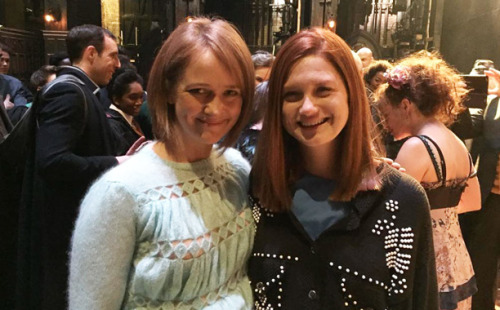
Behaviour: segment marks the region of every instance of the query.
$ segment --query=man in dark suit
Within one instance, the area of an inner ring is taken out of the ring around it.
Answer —
[[[115,157],[111,131],[102,106],[99,101],[99,89],[107,84],[116,68],[120,67],[116,38],[108,30],[92,25],[83,25],[71,29],[66,40],[69,57],[73,65],[62,68],[58,75],[71,75],[77,79],[75,83],[64,82],[56,83],[46,90],[35,108],[38,125],[35,137],[33,165],[33,175],[31,196],[25,197],[24,207],[21,211],[20,249],[19,253],[20,265],[19,270],[18,309],[67,309],[66,297],[68,270],[68,255],[73,225],[77,215],[80,202],[90,184],[106,170],[120,163],[126,157]]]

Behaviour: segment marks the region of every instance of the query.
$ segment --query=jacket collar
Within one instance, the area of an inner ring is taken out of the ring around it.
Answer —
[[[77,77],[82,80],[87,88],[95,95],[99,92],[100,88],[83,70],[78,67],[74,66],[62,66],[60,70],[58,74],[58,75],[69,74],[73,75]]]

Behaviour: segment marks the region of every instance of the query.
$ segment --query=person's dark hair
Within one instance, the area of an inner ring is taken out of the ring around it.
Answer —
[[[42,87],[46,84],[47,84],[49,76],[53,74],[57,74],[57,67],[52,65],[44,65],[33,73],[30,78],[30,88],[34,94],[38,89],[38,88]]]
[[[262,121],[264,117],[267,107],[268,97],[268,81],[265,81],[256,86],[255,91],[253,103],[253,109],[252,114],[250,118],[249,125],[253,125]]]
[[[10,55],[14,54],[13,53],[12,49],[7,45],[4,43],[0,41],[0,50],[4,51],[2,52],[6,52]]]
[[[60,66],[63,60],[67,58],[69,59],[69,56],[67,52],[65,51],[57,51],[49,57],[49,65],[56,66]]]
[[[379,72],[386,72],[387,70],[392,68],[392,66],[388,61],[384,60],[377,60],[368,66],[364,75],[364,80],[367,86],[368,85],[369,85],[373,77]]]
[[[405,77],[391,84],[391,78],[388,76],[388,83],[381,85],[376,93],[376,101],[389,103],[394,106],[399,105],[402,100],[406,98],[416,105],[419,111],[425,116],[432,116],[447,125],[453,122],[458,114],[464,111],[463,100],[468,93],[464,79],[460,76],[459,72],[446,63],[436,52],[432,53],[425,51],[421,51],[406,57],[396,63],[393,70],[400,72],[405,71],[406,73]],[[396,76],[402,76],[401,73]]]
[[[108,30],[101,27],[95,25],[85,24],[86,25],[77,26],[71,29],[68,34],[66,40],[67,50],[70,61],[73,63],[81,58],[84,50],[89,46],[94,46],[99,54],[103,51],[104,47],[104,42],[105,36],[112,38],[114,41],[117,38]]]
[[[272,54],[264,50],[257,50],[252,56],[252,61],[254,65],[254,68],[267,67],[271,67],[273,62],[275,58]]]
[[[120,62],[120,68],[121,68],[134,71],[137,72],[137,69],[135,65],[131,63],[130,57],[128,55],[124,54],[118,54],[118,58]]]
[[[120,68],[115,71],[111,80],[107,86],[108,94],[109,99],[113,102],[113,98],[120,98],[127,93],[130,89],[130,84],[136,82],[143,85],[143,81],[142,77],[132,70],[123,68]]]
[[[177,27],[163,44],[155,60],[150,73],[147,87],[148,97],[148,105],[151,111],[154,135],[158,140],[178,145],[176,133],[178,129],[175,108],[175,100],[178,83],[182,78],[190,62],[204,52],[211,52],[234,78],[241,91],[242,105],[238,121],[218,145],[223,149],[234,144],[250,117],[255,86],[255,75],[250,53],[247,46],[237,28],[228,22],[221,19],[212,19],[199,17],[190,22],[185,22]]]
[[[340,147],[336,148],[336,155],[331,159],[337,161],[333,167],[337,185],[329,199],[344,201],[349,201],[354,197],[365,173],[375,172],[375,152],[372,148],[370,131],[372,122],[369,109],[369,105],[361,75],[357,67],[350,49],[343,39],[332,32],[322,28],[312,28],[298,33],[288,39],[281,48],[273,64],[271,77],[269,81],[269,91],[267,109],[265,114],[263,127],[260,135],[251,175],[252,183],[252,192],[261,202],[265,206],[273,211],[284,211],[290,208],[292,199],[290,189],[301,174],[303,166],[299,142],[284,129],[282,112],[284,88],[293,67],[297,62],[309,56],[316,56],[321,57],[327,61],[335,68],[342,79],[348,95],[348,119],[343,129],[336,138]]]

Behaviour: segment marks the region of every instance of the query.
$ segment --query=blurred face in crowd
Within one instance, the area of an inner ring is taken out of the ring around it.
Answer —
[[[143,103],[143,98],[144,92],[143,88],[141,84],[137,82],[134,82],[128,85],[129,89],[122,97],[118,98],[113,98],[113,101],[117,107],[125,113],[132,116],[137,116]]]
[[[271,71],[271,67],[259,67],[255,69],[255,84],[256,86],[265,81],[269,80],[270,73]]]
[[[370,81],[370,86],[369,84],[370,89],[374,91],[382,84],[386,82],[386,79],[383,71],[379,71],[374,75]]]
[[[0,53],[0,74],[8,74],[9,69],[10,65],[10,56],[8,52],[2,50]]]
[[[176,126],[180,135],[186,146],[191,145],[193,150],[200,146],[210,148],[228,133],[238,120],[242,105],[242,90],[236,79],[210,51],[206,51],[199,57],[193,58],[187,67],[183,77],[177,86],[176,97],[173,101],[175,105]]]
[[[120,67],[120,62],[118,58],[118,52],[117,43],[111,38],[107,36],[104,36],[104,43],[103,50],[99,54],[95,49],[95,53],[93,56],[89,75],[94,82],[100,86],[104,86],[108,84],[115,70]]]
[[[379,108],[383,118],[384,124],[385,129],[392,134],[395,140],[399,140],[408,136],[407,132],[408,118],[406,112],[403,107],[403,103],[398,104],[400,105],[395,106],[389,103],[386,98],[381,98],[379,105]]]
[[[297,140],[304,148],[314,148],[333,145],[334,141],[345,126],[349,115],[347,90],[340,75],[330,62],[319,56],[307,56],[298,61],[292,68],[288,79],[285,83],[283,89],[283,105],[282,110],[284,126],[287,132]]]
[[[372,63],[373,59],[373,55],[371,50],[367,48],[361,48],[357,53],[359,56],[361,60],[364,69],[365,68],[366,68]]]

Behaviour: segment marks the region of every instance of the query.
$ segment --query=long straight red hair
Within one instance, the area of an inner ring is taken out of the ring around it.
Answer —
[[[287,40],[280,50],[273,65],[269,82],[269,100],[262,130],[260,134],[251,176],[252,180],[252,192],[265,208],[276,212],[288,210],[291,204],[291,188],[301,173],[301,157],[299,149],[299,142],[287,133],[282,124],[283,87],[289,76],[291,69],[298,60],[311,55],[322,57],[331,63],[343,79],[348,95],[349,116],[345,126],[337,138],[338,144],[334,158],[339,162],[334,165],[334,173],[337,184],[335,191],[329,197],[334,200],[347,201],[354,197],[365,173],[374,170],[375,163],[370,134],[371,120],[369,105],[361,75],[357,68],[349,46],[339,37],[331,31],[320,28],[312,28],[298,33]]]

